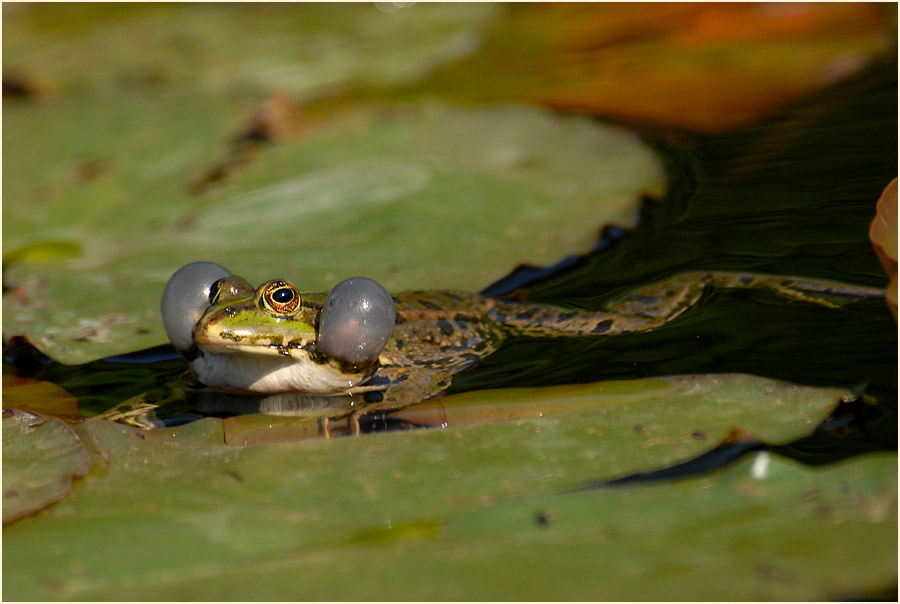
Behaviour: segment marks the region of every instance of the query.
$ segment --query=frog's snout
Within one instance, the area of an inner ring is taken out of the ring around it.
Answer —
[[[326,356],[357,367],[364,367],[374,364],[391,337],[395,323],[396,311],[392,297],[383,286],[369,278],[355,277],[343,281],[335,286],[327,296],[320,316],[317,349]]]

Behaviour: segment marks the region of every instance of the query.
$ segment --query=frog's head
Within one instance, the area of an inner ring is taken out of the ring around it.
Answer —
[[[245,280],[215,263],[193,263],[182,268],[171,277],[163,293],[161,308],[167,335],[177,350],[189,360],[198,378],[207,385],[231,391],[327,393],[344,391],[371,375],[380,354],[391,335],[396,315],[392,299],[379,283],[365,278],[349,279],[337,285],[321,303],[322,296],[302,294],[287,280],[272,280],[255,289]]]

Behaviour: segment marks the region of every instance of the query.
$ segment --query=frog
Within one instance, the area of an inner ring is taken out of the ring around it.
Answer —
[[[788,299],[834,308],[862,299],[884,296],[882,290],[815,279],[726,271],[688,271],[628,291],[606,302],[601,310],[586,310],[452,290],[390,293],[377,281],[364,277],[349,277],[323,293],[305,292],[281,277],[255,287],[216,262],[194,262],[177,270],[166,283],[161,302],[162,321],[171,344],[184,357],[197,381],[217,392],[261,401],[252,409],[275,414],[300,413],[317,417],[327,431],[328,420],[346,417],[352,434],[359,433],[359,419],[363,414],[388,412],[440,396],[450,387],[454,375],[472,369],[513,337],[609,337],[657,329],[694,308],[708,289],[765,289]]]

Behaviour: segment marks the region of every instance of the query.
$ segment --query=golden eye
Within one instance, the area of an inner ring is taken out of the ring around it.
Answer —
[[[265,285],[261,300],[265,310],[273,314],[282,315],[293,315],[298,309],[301,302],[301,298],[295,287],[290,282],[279,280],[274,280]]]

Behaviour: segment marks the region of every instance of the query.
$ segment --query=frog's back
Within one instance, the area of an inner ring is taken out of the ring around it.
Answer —
[[[495,350],[500,340],[500,327],[486,316],[494,301],[470,292],[455,291],[398,292],[392,296],[397,309],[397,319],[392,339],[382,354],[382,362],[398,366],[425,365],[454,373],[470,367]]]

